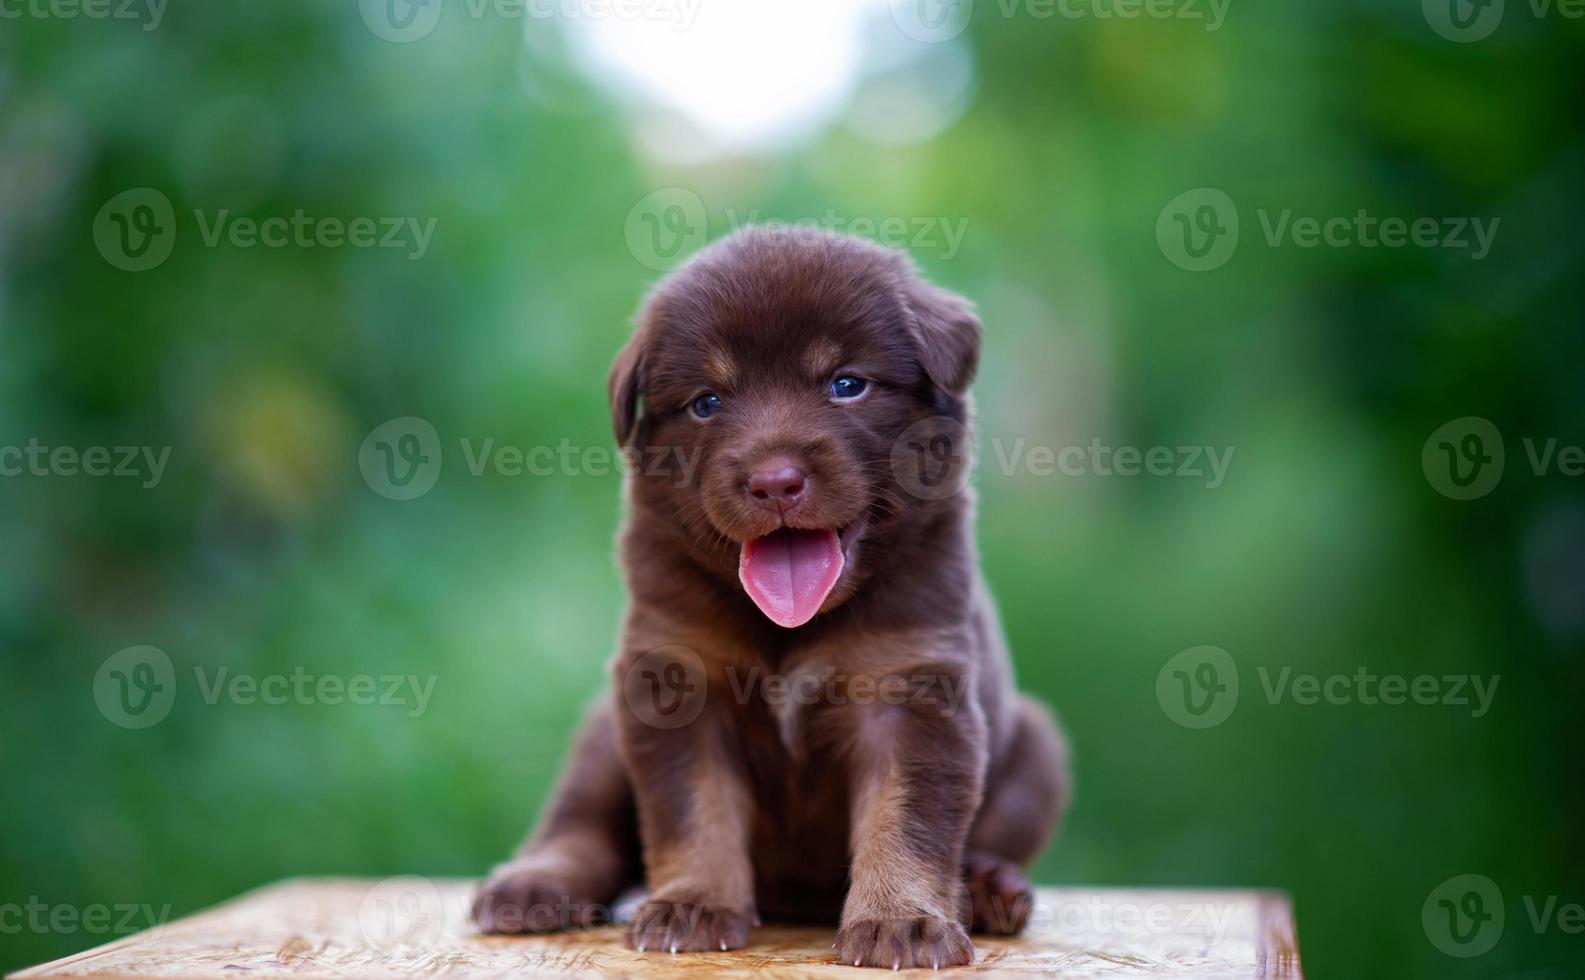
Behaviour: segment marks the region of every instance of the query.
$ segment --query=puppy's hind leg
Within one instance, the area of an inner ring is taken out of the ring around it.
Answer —
[[[606,697],[592,705],[572,749],[560,783],[542,815],[538,826],[512,859],[496,867],[480,887],[473,905],[473,919],[483,931],[501,933],[541,932],[609,922],[611,906],[624,891],[640,879],[640,855],[632,786],[616,750],[616,733]]]
[[[970,922],[973,932],[1014,935],[1022,930],[1033,908],[1034,893],[1023,871],[1053,835],[1071,794],[1066,744],[1049,711],[1037,702],[1021,698],[1015,734],[1005,755],[994,765],[987,781],[985,798],[973,824],[964,857],[964,879],[971,906]]]

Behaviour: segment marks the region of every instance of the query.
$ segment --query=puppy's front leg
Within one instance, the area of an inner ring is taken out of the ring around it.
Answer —
[[[755,914],[752,865],[747,851],[751,800],[734,740],[729,700],[711,688],[693,653],[678,656],[690,664],[673,664],[659,651],[617,663],[620,746],[634,786],[650,898],[637,911],[626,936],[636,950],[668,952],[735,949],[745,946]]]
[[[851,881],[836,942],[840,963],[883,968],[944,967],[972,964],[974,951],[960,917],[963,901],[960,861],[968,830],[981,796],[987,753],[984,716],[972,697],[963,698],[970,678],[958,669],[932,666],[887,674],[887,678],[907,678],[907,703],[876,703],[846,708],[854,727],[851,733],[852,862]]]

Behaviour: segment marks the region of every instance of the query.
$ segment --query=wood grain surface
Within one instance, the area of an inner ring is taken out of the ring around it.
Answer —
[[[500,937],[474,934],[465,916],[472,886],[468,881],[404,876],[385,880],[293,879],[257,890],[218,907],[82,953],[12,975],[18,977],[372,977],[448,975],[680,977],[684,975],[755,978],[878,977],[886,972],[836,965],[831,947],[833,929],[767,924],[754,930],[748,949],[724,953],[638,954],[624,947],[618,926],[542,936]],[[978,956],[973,967],[939,971],[939,976],[1057,975],[1076,978],[1126,976],[1301,977],[1291,905],[1283,894],[1263,891],[1042,888],[1027,932],[1017,939],[974,938]]]

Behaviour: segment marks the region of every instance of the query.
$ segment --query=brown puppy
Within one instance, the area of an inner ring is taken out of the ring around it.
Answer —
[[[536,833],[482,885],[473,914],[486,931],[533,931],[601,921],[619,894],[644,876],[650,894],[627,931],[631,945],[652,952],[741,948],[758,916],[841,922],[835,946],[841,963],[892,968],[968,964],[974,956],[965,927],[1008,934],[1022,928],[1032,901],[1021,871],[1050,837],[1066,799],[1065,750],[1049,714],[1015,692],[996,614],[978,571],[966,477],[970,381],[977,365],[980,324],[965,301],[923,281],[905,256],[857,239],[812,231],[746,230],[705,250],[655,288],[609,378],[616,439],[635,454],[621,554],[632,599],[613,664],[614,695],[594,708]]]

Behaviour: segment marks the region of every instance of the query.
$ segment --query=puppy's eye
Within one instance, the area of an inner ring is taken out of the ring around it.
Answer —
[[[853,376],[844,375],[832,380],[830,387],[830,393],[833,398],[840,399],[849,399],[857,397],[867,389],[867,382],[863,379]]]
[[[702,419],[707,419],[721,410],[723,403],[720,397],[712,393],[708,393],[699,396],[693,400],[690,407],[695,416]]]

